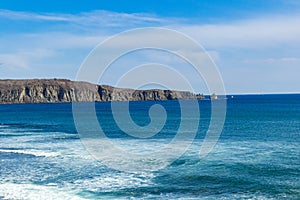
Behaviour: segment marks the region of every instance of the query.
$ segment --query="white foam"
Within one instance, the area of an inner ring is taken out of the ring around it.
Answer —
[[[55,186],[43,186],[31,184],[20,184],[6,183],[4,184],[0,184],[0,198],[4,199],[8,199],[12,200],[17,199],[31,200],[32,199],[47,200],[56,199],[73,200],[77,200],[83,199],[78,196],[74,193],[63,190]]]
[[[33,155],[39,157],[55,157],[60,155],[59,153],[55,152],[47,152],[36,150],[18,150],[4,149],[0,149],[0,152],[9,153],[24,154],[29,155]]]
[[[78,180],[73,183],[76,185],[76,189],[81,187],[90,191],[97,192],[110,192],[117,191],[128,188],[131,188],[146,187],[152,184],[153,184],[151,180],[153,178],[153,174],[136,175],[136,174],[125,173],[121,172],[122,173],[118,173],[112,172],[114,173],[106,173],[100,176],[94,177],[91,179]]]

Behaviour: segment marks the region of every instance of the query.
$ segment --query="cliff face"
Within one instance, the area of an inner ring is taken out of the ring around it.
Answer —
[[[190,92],[183,91],[161,90],[156,89],[154,90],[140,90],[117,88],[105,85],[97,85],[85,82],[78,82],[62,79],[33,79],[29,80],[0,80],[0,104],[29,103],[43,103],[66,102],[91,102],[95,101],[99,102],[104,101],[132,101],[155,100],[193,99],[197,98],[200,99],[204,97],[201,95],[196,95]]]

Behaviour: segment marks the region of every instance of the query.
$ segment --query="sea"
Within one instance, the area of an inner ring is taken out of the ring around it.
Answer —
[[[273,95],[238,95],[228,96],[225,122],[220,136],[213,150],[205,157],[200,157],[199,152],[203,139],[208,131],[211,117],[211,100],[199,100],[200,114],[199,127],[191,144],[182,155],[164,167],[156,170],[120,170],[110,166],[105,162],[90,154],[79,135],[74,122],[71,103],[0,105],[0,199],[156,199],[286,199],[300,199],[300,94]],[[122,144],[124,148],[132,149],[145,154],[150,148],[159,149],[161,145],[169,143],[176,135],[182,118],[179,101],[172,101],[145,101],[129,102],[129,108],[130,116],[137,126],[145,126],[151,122],[149,111],[150,107],[156,104],[163,106],[167,114],[167,118],[163,127],[153,136],[146,138],[134,137],[121,130],[115,121],[111,108],[111,103],[107,102],[95,103],[96,116],[99,123],[108,140],[115,142],[115,145]],[[144,164],[151,166],[165,161],[163,153],[157,160],[140,159],[135,165]],[[122,160],[125,164],[131,160]]]

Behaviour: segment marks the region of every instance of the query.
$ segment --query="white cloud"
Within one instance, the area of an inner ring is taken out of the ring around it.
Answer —
[[[26,21],[44,21],[65,22],[87,26],[92,26],[92,25],[100,27],[108,26],[111,27],[128,27],[131,23],[131,26],[144,24],[146,23],[153,24],[159,24],[167,21],[166,20],[152,15],[147,14],[135,13],[131,14],[114,12],[102,10],[98,10],[89,12],[85,12],[77,14],[72,14],[50,13],[39,13],[25,12],[6,10],[0,10],[0,18],[4,18],[13,20]]]
[[[99,35],[81,35],[72,33],[64,32],[54,32],[46,33],[42,32],[44,33],[30,34],[26,34],[22,36],[25,39],[30,42],[30,45],[40,46],[44,48],[59,49],[68,49],[87,48],[92,48],[108,37],[109,36]]]
[[[163,26],[173,28],[183,32],[196,39],[201,43],[209,47],[245,47],[258,48],[262,46],[275,46],[295,42],[300,43],[300,15],[283,15],[265,16],[249,19],[243,19],[236,21],[231,21],[221,24],[197,24],[196,19],[191,19],[187,25],[186,19],[182,19],[164,18],[152,15],[141,13],[132,14],[122,13],[100,10],[75,14],[45,13],[20,12],[8,10],[0,10],[0,18],[22,21],[38,21],[45,22],[52,21],[62,23],[60,26],[54,25],[60,28],[67,33],[85,29],[88,32],[92,30],[93,34],[106,32],[111,33],[112,29],[129,28],[134,28],[146,26]],[[79,25],[70,27],[70,24]]]
[[[15,67],[26,68],[28,67],[28,63],[27,59],[26,59],[20,55],[16,54],[0,54],[0,60],[1,64],[5,67]]]
[[[274,16],[264,17],[253,19],[242,20],[223,24],[194,25],[177,25],[177,29],[187,34],[196,39],[205,46],[216,48],[230,47],[247,48],[255,48],[276,47],[280,48],[280,45],[291,45],[300,44],[300,15],[293,15],[289,16]]]
[[[280,16],[264,16],[236,21],[230,21],[220,24],[197,24],[194,19],[185,24],[186,19],[175,19],[165,18],[144,14],[131,14],[102,11],[74,14],[38,13],[19,12],[4,10],[0,10],[0,19],[7,19],[25,23],[28,28],[26,32],[14,26],[12,32],[0,31],[0,49],[1,77],[16,78],[21,75],[3,73],[5,67],[18,68],[21,74],[27,70],[38,71],[33,76],[38,78],[38,72],[44,76],[56,76],[72,78],[70,74],[75,74],[83,59],[97,44],[110,36],[127,29],[148,26],[162,26],[172,28],[182,32],[193,38],[206,48],[213,59],[218,61],[229,91],[238,92],[258,92],[279,91],[289,91],[296,91],[300,79],[296,77],[299,73],[300,59],[296,55],[300,55],[300,14],[295,14]],[[157,40],[159,44],[171,47],[178,46],[185,51],[186,45],[180,41],[172,42],[164,40],[162,36],[158,36],[152,39]],[[176,59],[169,57],[163,57],[159,54],[149,54],[150,59],[162,60],[167,63],[173,63]],[[129,40],[124,40],[112,48],[124,47],[133,41],[138,41],[133,38]],[[192,50],[190,56],[198,56]],[[292,49],[292,55],[288,54],[288,49]],[[194,79],[190,80],[197,84],[198,80]],[[68,69],[59,68],[68,65]],[[42,62],[46,65],[41,67]],[[279,54],[284,51],[284,55]]]
[[[68,21],[68,20],[67,16],[69,15],[59,16],[54,14],[39,14],[27,12],[14,11],[8,10],[0,10],[0,17],[14,20],[37,20],[54,21]]]
[[[278,47],[281,45],[293,45],[300,44],[300,15],[268,16],[263,16],[256,18],[231,21],[221,24],[197,24],[197,21],[192,19],[189,24],[185,23],[187,19],[181,19],[163,18],[156,16],[140,13],[135,14],[119,13],[101,10],[76,14],[43,13],[19,12],[7,10],[0,10],[0,18],[9,19],[20,21],[40,21],[46,23],[51,20],[60,24],[54,24],[56,31],[54,33],[46,29],[47,33],[43,32],[43,28],[31,35],[37,37],[45,37],[42,35],[49,35],[49,40],[61,40],[59,43],[72,45],[73,44],[83,43],[94,44],[94,41],[99,41],[98,38],[120,32],[120,31],[132,28],[138,28],[150,26],[160,26],[169,27],[187,34],[202,44],[207,48],[225,48],[229,47],[248,48],[253,48]]]
[[[15,52],[17,53],[12,53],[0,54],[0,62],[1,62],[3,66],[10,68],[18,68],[29,69],[31,64],[39,60],[53,56],[54,56],[55,53],[51,50],[47,49],[29,49],[31,50],[26,50]]]
[[[265,63],[272,64],[276,63],[287,64],[297,63],[300,64],[300,58],[296,57],[284,57],[280,58],[271,58],[259,59],[245,60],[242,62],[247,63]]]

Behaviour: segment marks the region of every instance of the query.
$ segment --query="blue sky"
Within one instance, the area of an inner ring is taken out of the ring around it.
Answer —
[[[74,79],[82,61],[96,45],[110,36],[132,28],[153,27],[163,27],[177,30],[193,38],[205,48],[217,64],[222,75],[227,93],[299,93],[300,55],[300,2],[296,0],[217,0],[213,1],[195,0],[175,1],[167,0],[155,1],[134,0],[130,1],[114,0],[109,1],[75,0],[71,1],[45,0],[29,0],[25,1],[12,0],[8,1],[0,1],[0,62],[0,78],[48,78],[52,77]],[[108,84],[115,84],[108,77],[104,82]],[[151,59],[162,59],[157,55],[151,54]],[[191,78],[191,83],[197,85],[199,80]],[[200,93],[206,89],[199,86],[196,90]],[[117,74],[117,68],[109,73]],[[143,58],[140,54],[138,58],[131,58],[140,60]],[[182,65],[183,71],[188,72]],[[127,60],[128,64],[132,62]]]

